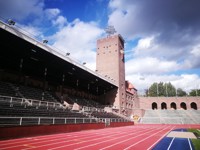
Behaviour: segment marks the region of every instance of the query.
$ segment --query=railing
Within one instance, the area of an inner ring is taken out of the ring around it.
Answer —
[[[100,122],[102,123],[109,124],[111,122],[128,122],[127,120],[116,118],[69,118],[51,117],[2,117],[1,115],[0,120],[0,126],[15,126],[32,125],[46,125],[63,124],[70,124],[87,123],[96,123]]]
[[[140,121],[140,123],[146,124],[151,123],[166,124],[197,124],[197,122],[194,122],[191,118],[187,117],[142,117]],[[199,121],[198,123],[200,123]]]
[[[60,117],[20,117],[22,116],[16,117],[4,116],[0,116],[0,126],[13,126],[32,125],[37,125],[64,124],[68,124],[87,123],[99,123],[97,122],[105,123],[105,125],[111,124],[109,123],[111,122],[127,122],[129,121],[121,118],[91,118],[67,117],[68,118]],[[63,106],[59,103],[50,102],[46,101],[41,101],[29,99],[13,97],[3,96],[0,95],[0,102],[3,103],[1,104],[6,103],[10,105],[20,104],[23,105],[31,105],[38,106],[42,105],[47,107],[50,106],[57,107],[61,107]]]
[[[10,102],[10,104],[14,103],[18,103],[30,105],[32,106],[32,105],[36,106],[40,106],[42,105],[48,107],[48,106],[55,107],[62,107],[62,104],[53,102],[45,101],[36,100],[32,99],[20,98],[16,97],[2,96],[0,94],[0,101],[3,101]]]
[[[83,106],[82,111],[85,112],[89,111],[90,112],[96,112],[94,111],[104,112],[104,109],[103,108],[99,108],[93,107]]]

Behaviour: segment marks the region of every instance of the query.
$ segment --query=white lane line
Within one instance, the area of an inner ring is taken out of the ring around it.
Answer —
[[[52,137],[48,139],[48,135],[44,137],[46,137],[47,138],[43,139],[38,138],[38,140],[33,142],[34,141],[30,142],[32,141],[27,141],[26,143],[22,143],[17,145],[10,146],[1,148],[0,149],[4,149],[13,148],[26,145],[27,143],[27,145],[32,144],[30,145],[39,144],[43,145],[41,144],[44,143],[54,141],[54,142],[57,141],[64,140],[73,141],[75,137],[79,138],[83,138],[92,137],[94,136],[94,134],[90,134],[86,133],[82,134],[77,132],[76,134],[72,133],[71,135],[69,134],[63,134],[62,136],[58,136],[54,135],[56,137],[50,136]],[[29,148],[24,148],[27,149]]]
[[[114,144],[108,146],[100,149],[101,150],[103,150],[114,146],[119,144],[133,139],[142,135],[149,133],[150,132],[146,132],[144,133],[139,135],[128,139],[124,140],[120,142],[118,142]],[[144,132],[144,131],[143,130],[143,132]],[[151,130],[151,132],[152,132],[152,131]]]
[[[106,138],[104,137],[96,139],[80,142],[78,143],[74,143],[69,145],[64,145],[62,146],[49,149],[50,150],[59,149],[60,148],[67,147],[73,145],[75,145],[88,142],[90,141],[94,141],[99,139]],[[114,138],[104,141],[103,142],[109,141],[114,140],[119,138],[124,137],[130,134],[127,134],[123,136],[119,136],[119,133],[118,135],[114,135],[118,137]],[[83,146],[85,147],[80,147],[75,150],[80,149],[81,149],[89,146]],[[133,134],[133,135],[138,133],[131,133],[130,135],[132,135]],[[96,143],[94,144],[92,144],[92,146],[98,144]],[[98,142],[101,143],[102,143],[102,142]]]
[[[37,148],[42,147],[53,145],[59,144],[62,143],[67,143],[75,141],[80,141],[81,139],[81,142],[75,143],[74,145],[74,143],[66,145],[64,146],[68,146],[75,145],[81,143],[82,143],[86,142],[82,140],[84,140],[89,138],[90,140],[90,138],[94,139],[89,141],[94,141],[95,140],[104,138],[109,137],[115,136],[115,134],[112,135],[107,136],[103,136],[105,137],[99,136],[99,137],[96,135],[86,137],[73,139],[69,140],[65,141],[67,140],[57,142],[49,143],[50,144],[45,144],[38,146],[37,147]],[[32,149],[30,148],[24,148],[26,149],[22,149],[25,150]],[[52,149],[54,149],[53,147]],[[96,138],[97,137],[99,138]]]
[[[77,144],[86,143],[86,142],[95,141],[95,140],[102,139],[103,137],[102,138],[94,139],[93,140],[87,140],[88,141],[78,142],[78,143],[74,143],[69,145],[64,145],[59,147],[55,147],[48,150],[59,149],[59,148],[67,147],[67,146],[71,146],[71,145],[77,145]],[[110,137],[110,136],[107,136],[107,137]],[[117,136],[117,135],[116,135]],[[118,136],[119,136],[119,135]],[[104,138],[105,138],[105,137]]]
[[[170,143],[170,145],[169,145],[167,150],[169,150],[175,138],[175,136]]]
[[[54,141],[60,139],[64,139],[68,138],[68,135],[64,136],[60,137],[62,136],[58,136],[52,137],[48,139],[48,134],[45,139],[35,138],[34,137],[31,141],[30,139],[27,141],[22,141],[20,144],[19,142],[15,143],[16,142],[9,144],[7,142],[6,146],[5,144],[0,145],[0,149],[2,150],[3,149],[13,148],[18,147],[24,145],[26,145],[27,143],[27,145],[31,143],[32,144],[36,144],[45,142],[50,141]],[[1,147],[4,146],[5,145],[5,147]]]
[[[190,148],[190,150],[193,150],[191,144],[190,139],[188,137],[188,141]]]
[[[59,134],[50,135],[34,137],[25,138],[29,140],[27,141],[21,141],[20,143],[18,142],[20,141],[16,142],[15,142],[8,144],[9,143],[5,144],[0,144],[0,148],[0,149],[4,150],[2,149],[15,148],[21,146],[32,144],[31,145],[42,143],[40,144],[44,143],[54,141],[54,142],[59,140],[66,139],[70,140],[70,141],[74,139],[74,137],[83,138],[90,136],[95,136],[89,133],[93,133],[91,132],[75,132],[77,133],[73,133],[69,134],[71,133]],[[6,147],[2,147],[1,149],[1,145],[2,146],[5,145],[6,145]],[[105,133],[103,134],[106,135],[107,135],[108,132],[107,132]],[[99,133],[103,133],[101,132],[97,132],[97,134]],[[112,132],[109,133],[112,134]],[[16,146],[15,144],[16,144],[17,144]],[[35,140],[36,139],[38,140]]]
[[[72,133],[72,131],[70,135],[70,133],[66,133],[56,134],[48,135],[36,136],[23,138],[17,139],[13,139],[4,141],[4,143],[0,143],[0,146],[7,145],[5,146],[9,145],[12,146],[10,145],[15,145],[19,143],[21,145],[22,143],[26,144],[30,142],[33,142],[33,140],[41,140],[39,141],[43,140],[56,139],[61,138],[67,136],[71,136],[76,137],[74,136],[79,136],[79,133],[76,132]]]
[[[160,138],[147,149],[148,150],[149,150],[154,146],[163,138],[165,137],[163,136],[165,136],[170,132],[168,131]],[[176,127],[172,127],[170,130],[170,131],[174,129]]]
[[[136,132],[122,136],[108,140],[96,143],[92,144],[82,147],[75,149],[76,150],[83,149],[84,148],[93,146],[103,143],[114,140],[124,137],[126,137],[128,135],[133,135],[137,134],[141,132],[145,132],[144,131],[140,131],[138,132],[136,134]],[[147,132],[146,132],[142,134],[135,136],[131,138],[129,138],[120,142],[118,142],[114,144],[107,147],[105,147],[99,150],[107,149],[105,148],[111,147],[115,145],[119,144],[132,139],[147,133],[150,132],[151,132],[153,131],[149,131]]]
[[[153,134],[149,136],[148,136],[142,140],[141,140],[137,142],[132,145],[131,145],[124,149],[125,150],[129,149],[134,146],[140,143],[153,136],[158,133],[159,133],[168,128],[167,126],[166,128],[165,128],[160,131]]]
[[[93,131],[93,135],[92,133],[91,135],[92,132],[90,132],[90,134],[87,136],[87,133],[86,135],[87,137],[85,137],[73,139],[66,141],[52,142],[54,143],[45,144],[38,146],[37,147],[37,148],[47,146],[54,145],[62,143],[66,143],[68,142],[75,141],[84,140],[84,141],[76,143],[70,144],[63,146],[64,147],[70,146],[72,145],[76,145],[81,143],[85,143],[86,142],[85,139],[89,138],[93,138],[93,140],[89,140],[87,141],[92,141],[100,139],[103,139],[108,137],[112,137],[118,135],[119,135],[119,134],[119,130],[118,132],[114,132],[114,133],[113,135],[111,131],[112,131],[114,130],[110,130],[108,133],[110,134],[105,133],[105,137],[104,135],[103,137],[98,135],[99,134],[95,134],[96,132],[97,131]],[[22,150],[27,150],[31,148],[26,148]],[[125,133],[123,132],[121,133],[120,134],[120,135],[122,135]],[[76,132],[80,134],[82,132]],[[101,134],[103,131],[102,129],[102,131]],[[54,149],[56,148],[51,148]],[[106,131],[108,131],[107,129]]]

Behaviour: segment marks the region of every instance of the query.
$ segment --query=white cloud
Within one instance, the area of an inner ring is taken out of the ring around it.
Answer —
[[[179,76],[179,79],[172,82],[177,88],[181,88],[186,91],[188,92],[192,89],[200,88],[200,79],[198,75],[194,74],[183,74]]]
[[[60,14],[60,10],[56,8],[52,9],[47,9],[45,10],[45,14],[48,18],[49,19],[55,18],[56,17]]]
[[[196,45],[191,51],[191,55],[192,54],[196,57],[200,57],[200,45]]]
[[[148,37],[142,38],[139,40],[137,45],[131,50],[134,52],[134,56],[139,57],[143,56],[143,57],[151,55],[151,57],[158,55],[159,55],[159,45],[157,45],[154,41],[154,37],[152,36],[153,37]]]
[[[135,58],[126,62],[126,73],[129,77],[132,74],[138,73],[147,74],[159,74],[168,73],[168,72],[177,70],[179,67],[179,66],[176,62],[172,61],[161,60],[161,59],[151,57],[147,57],[141,58],[141,57],[139,58]]]
[[[52,24],[58,26],[60,28],[64,27],[65,24],[67,24],[67,19],[66,18],[62,16],[58,16],[55,21],[54,19],[52,22]]]
[[[176,88],[180,88],[185,91],[188,92],[189,92],[193,89],[200,88],[200,79],[198,75],[194,74],[190,74],[174,75],[175,74],[167,75],[163,75],[147,74],[143,75],[139,74],[135,74],[133,75],[127,76],[127,80],[131,81],[134,85],[135,88],[138,89],[138,93],[141,95],[142,94],[144,94],[145,90],[149,88],[153,83],[158,83],[162,82],[165,83],[169,83],[169,82]],[[141,80],[141,78],[142,76],[143,80]]]
[[[61,29],[61,30],[51,37],[51,39],[55,41],[53,45],[55,47],[56,47],[61,50],[65,53],[70,52],[70,57],[81,62],[86,62],[86,66],[93,70],[95,70],[96,54],[96,40],[101,36],[104,31],[98,27],[96,23],[92,22],[87,23],[85,22],[80,21],[79,19],[75,19],[72,23],[70,23],[65,27]]]
[[[200,66],[199,56],[200,58],[200,48],[199,44],[200,40],[198,27],[200,23],[199,18],[199,13],[197,13],[198,7],[199,2],[186,3],[182,3],[182,7],[171,9],[180,4],[180,1],[172,0],[165,2],[157,0],[141,1],[125,0],[127,1],[119,0],[110,0],[109,7],[111,12],[109,15],[108,24],[114,26],[118,32],[125,38],[127,43],[136,39],[140,39],[139,40],[135,47],[129,48],[132,53],[127,53],[128,59],[126,63],[126,78],[136,85],[136,88],[143,89],[150,85],[154,81],[172,81],[183,89],[195,88],[194,82],[200,83],[198,73],[191,74],[173,75],[174,72],[178,73],[179,71],[183,72],[189,69],[198,69]],[[142,76],[137,74],[145,75],[146,77],[145,82],[138,79]],[[193,8],[192,10],[188,8]]]
[[[136,49],[140,49],[138,50],[143,49],[147,49],[151,48],[153,43],[152,44],[154,37],[146,37],[146,38],[139,40],[138,44],[136,48]]]
[[[195,87],[200,82],[199,75],[195,74],[170,75],[171,72],[180,70],[198,68],[200,67],[200,63],[199,59],[200,55],[199,17],[198,13],[194,14],[199,6],[194,4],[196,2],[185,2],[186,5],[173,9],[181,1],[174,0],[170,0],[164,3],[159,0],[137,1],[129,0],[110,0],[109,7],[110,9],[110,13],[108,17],[108,25],[113,25],[119,33],[123,36],[127,43],[132,40],[136,39],[140,39],[135,47],[132,47],[131,51],[133,51],[132,55],[126,63],[126,78],[132,82],[138,89],[143,89],[150,85],[153,82],[166,81],[166,82],[170,81],[178,87],[190,89]],[[0,14],[9,18],[11,17],[20,20],[26,20],[28,16],[31,17],[32,21],[28,18],[29,22],[25,25],[17,24],[32,35],[43,38],[45,33],[52,36],[47,38],[53,45],[64,53],[69,52],[71,53],[70,57],[80,62],[87,62],[86,66],[94,70],[96,62],[96,40],[101,36],[104,31],[94,22],[86,22],[76,19],[72,22],[68,22],[66,18],[61,15],[61,10],[57,8],[45,9],[44,4],[45,6],[44,0],[2,0],[0,3]],[[193,8],[190,12],[182,10],[190,10],[186,8],[192,3]],[[145,75],[145,80],[140,80],[141,75]],[[162,5],[165,3],[169,5]]]
[[[39,40],[43,39],[44,36],[43,35],[42,29],[39,28],[34,26],[28,25],[27,26],[20,24],[17,25],[21,28],[19,28],[21,32],[25,33],[26,35],[31,36],[31,37]]]
[[[3,16],[5,18],[10,18],[20,20],[26,19],[27,17],[31,15],[39,17],[37,16],[41,16],[39,15],[43,14],[44,0],[33,0],[29,1],[25,0],[4,0],[0,1],[0,11],[1,17]]]

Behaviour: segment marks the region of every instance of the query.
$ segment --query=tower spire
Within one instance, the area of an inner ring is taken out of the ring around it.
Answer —
[[[114,34],[115,32],[116,34],[116,31],[114,27],[115,26],[107,26],[105,29],[106,34],[107,32],[108,37]]]

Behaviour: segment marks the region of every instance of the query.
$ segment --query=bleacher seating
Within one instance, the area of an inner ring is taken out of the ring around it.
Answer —
[[[27,86],[18,85],[6,82],[4,82],[0,81],[0,95],[5,96],[17,97],[29,99],[42,100],[42,99],[48,101],[54,102],[58,102],[59,101],[57,97],[53,94],[48,91],[45,91],[43,96],[43,90],[40,89]]]
[[[0,81],[0,95],[7,96],[13,96],[14,97],[15,96],[16,98],[17,95],[14,89],[13,89],[11,84],[9,83]]]
[[[200,122],[200,110],[185,110],[179,109],[181,110],[176,109],[178,110],[146,110],[144,116],[143,115],[141,123],[145,123],[149,124],[153,123],[158,124],[199,124]]]
[[[76,103],[80,105],[81,106],[93,107],[98,108],[103,108],[104,106],[99,103],[89,99],[81,98],[70,96],[70,100],[74,103]]]
[[[84,110],[74,111],[60,103],[55,94],[51,93],[47,90],[43,95],[43,90],[37,88],[14,84],[0,81],[0,126],[12,125],[27,125],[50,124],[56,124],[79,123],[91,123],[99,121],[106,121],[108,118],[111,122],[126,121],[122,118],[111,113],[104,112],[104,106],[94,101],[83,98],[77,97],[68,97],[68,99],[72,105],[76,103],[83,108],[90,108],[85,111]]]
[[[75,111],[73,111],[63,107],[62,105],[58,106],[55,105],[53,108],[53,106],[41,105],[29,105],[24,101],[11,101],[6,99],[6,97],[1,97],[0,100],[0,116],[1,122],[0,120],[0,125],[9,125],[7,124],[16,125],[20,123],[15,122],[16,120],[19,122],[19,118],[23,118],[23,125],[32,124],[38,124],[38,118],[40,118],[40,120],[39,124],[48,124],[67,123],[72,123],[75,121],[77,122],[75,123],[82,122],[83,118],[85,118],[85,120],[90,120],[89,118],[82,113]],[[93,118],[92,122],[96,121]],[[15,121],[13,121],[14,118]]]
[[[99,118],[122,118],[118,116],[113,114],[114,113],[104,112],[106,111],[101,112],[95,111],[90,114],[93,116]]]

